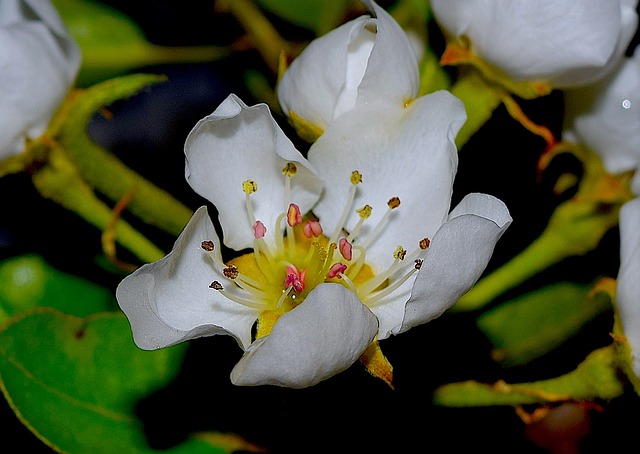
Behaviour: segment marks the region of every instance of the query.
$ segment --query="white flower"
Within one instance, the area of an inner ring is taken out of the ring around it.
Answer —
[[[218,236],[204,206],[196,212],[169,255],[155,263],[144,265],[122,281],[117,290],[117,300],[131,323],[135,342],[143,349],[159,348],[197,337],[224,334],[232,335],[245,352],[231,374],[232,382],[239,385],[270,384],[297,388],[311,386],[345,369],[358,359],[374,339],[382,339],[438,317],[472,286],[483,271],[497,241],[512,220],[504,204],[490,195],[470,194],[449,213],[457,153],[453,140],[465,117],[461,102],[445,91],[419,99],[406,108],[378,102],[345,117],[345,121],[330,127],[311,149],[307,161],[283,134],[265,105],[249,107],[231,94],[213,114],[198,122],[185,143],[187,182],[218,209],[224,244],[240,251],[253,250],[224,264]],[[389,129],[375,127],[374,120],[384,118]],[[311,210],[317,218],[303,215]],[[257,320],[256,335],[251,334]]]
[[[284,112],[288,115],[293,113],[322,130],[343,114],[357,107],[381,100],[392,101],[402,106],[417,96],[419,87],[419,74],[416,52],[407,35],[387,12],[373,1],[362,0],[374,17],[361,16],[312,41],[292,63],[282,77],[277,88],[278,99]]]
[[[436,19],[447,35],[455,39],[468,40],[471,51],[504,72],[514,81],[532,81],[545,82],[556,88],[572,87],[592,82],[602,77],[623,55],[636,30],[638,19],[636,10],[637,0],[432,0],[430,4]]]
[[[26,139],[34,139],[42,134],[74,81],[80,64],[81,57],[79,48],[68,34],[57,12],[48,0],[1,0],[0,8],[0,159],[18,154],[24,150]]]
[[[635,52],[633,57],[625,58],[614,72],[598,83],[591,86],[566,91],[566,130],[563,135],[566,140],[582,143],[600,156],[607,170],[614,174],[632,170],[637,170],[632,182],[632,189],[635,195],[640,195],[640,52]]]
[[[640,254],[640,199],[636,198],[623,205],[620,211],[620,268],[617,278],[616,305],[625,337],[631,349],[632,358],[632,368],[637,377],[640,378]]]

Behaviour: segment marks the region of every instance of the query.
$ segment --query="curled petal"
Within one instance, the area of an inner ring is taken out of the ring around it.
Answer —
[[[324,129],[336,118],[357,106],[382,99],[388,100],[401,105],[417,95],[419,84],[418,65],[414,50],[406,34],[389,14],[374,2],[366,0],[365,4],[374,17],[361,16],[312,41],[292,63],[279,82],[277,92],[283,111],[288,114],[292,111],[307,121]]]
[[[640,304],[638,304],[640,297],[640,248],[640,199],[636,198],[622,206],[620,213],[620,267],[617,279],[616,304],[624,334],[631,348],[632,356],[632,367],[635,374],[640,378]]]
[[[213,241],[213,252],[220,259],[220,243],[205,207],[201,207],[194,214],[168,255],[156,262],[144,265],[121,281],[116,290],[118,304],[128,318],[132,328],[135,343],[142,349],[150,350],[172,345],[188,339],[221,334],[232,335],[244,349],[251,342],[251,328],[258,315],[257,310],[230,301],[209,286],[215,279],[224,280],[223,274],[214,267],[210,258],[201,246],[203,241]]]
[[[255,341],[234,368],[231,374],[231,380],[234,384],[247,386],[272,385],[295,388],[302,388],[314,385],[346,369],[357,360],[374,338],[378,325],[376,317],[362,304],[352,292],[338,284],[321,284],[313,290],[301,304],[291,311],[281,316],[270,334]]]
[[[189,134],[185,144],[186,165],[185,174],[188,182],[194,190],[214,204],[218,211],[225,244],[237,250],[251,247],[254,239],[253,224],[245,206],[245,195],[242,184],[249,179],[256,182],[258,190],[250,195],[256,219],[261,220],[268,229],[272,228],[278,215],[288,209],[285,197],[285,178],[281,170],[290,162],[296,163],[297,172],[291,179],[292,192],[296,196],[295,202],[302,212],[307,212],[319,197],[321,184],[313,168],[288,139],[272,117],[268,107],[264,103],[249,107],[232,93],[212,114],[199,121]]]
[[[621,58],[633,35],[638,20],[634,5],[628,0],[603,1],[599,0],[541,0],[534,2],[527,0],[468,0],[464,2],[454,2],[447,0],[432,0],[431,5],[435,18],[447,33],[456,38],[467,38],[474,53],[505,72],[515,81],[545,81],[556,87],[562,88],[590,83],[602,77]]]
[[[0,159],[23,152],[26,138],[34,139],[42,134],[73,83],[80,64],[80,50],[68,34],[57,12],[49,2],[33,0],[3,0],[0,4],[0,97],[2,104],[0,111]]]
[[[406,302],[403,324],[394,330],[394,334],[406,331],[413,327],[438,317],[458,301],[458,299],[472,287],[483,272],[492,255],[496,243],[510,224],[512,219],[505,204],[491,195],[473,193],[467,195],[451,213],[448,221],[442,225],[432,240],[425,259],[415,280],[410,299]]]

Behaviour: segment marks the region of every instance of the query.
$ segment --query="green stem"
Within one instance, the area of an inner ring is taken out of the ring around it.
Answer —
[[[507,290],[515,287],[529,278],[569,255],[566,247],[568,240],[557,234],[557,230],[547,229],[525,249],[506,263],[481,279],[455,304],[452,310],[457,311],[470,311],[482,308]]]
[[[577,368],[566,374],[549,379],[533,382],[514,384],[509,384],[502,382],[491,385],[474,381],[447,384],[437,389],[434,393],[434,402],[438,405],[454,407],[461,407],[507,405],[514,406],[527,404],[581,400],[611,399],[622,395],[624,391],[624,385],[620,380],[619,368],[616,354],[613,346],[607,346],[591,352]]]
[[[113,220],[114,212],[99,199],[82,179],[63,151],[55,147],[51,152],[47,164],[38,170],[31,176],[35,187],[43,196],[52,200],[69,210],[77,214],[85,220],[99,229],[104,231]],[[114,224],[117,242],[129,250],[144,262],[152,262],[161,259],[165,254],[145,237],[123,220],[119,220]]]
[[[147,84],[164,80],[162,76],[150,75],[134,75],[109,80],[96,85],[81,93],[68,110],[67,116],[59,133],[59,140],[87,183],[115,202],[133,193],[133,198],[126,208],[149,225],[154,225],[175,236],[179,235],[190,218],[193,211],[169,194],[126,166],[117,158],[91,141],[86,132],[86,125],[93,114],[103,106],[109,105],[114,100],[126,98]]]
[[[601,239],[610,228],[617,224],[619,205],[613,204],[607,206],[597,200],[582,199],[577,197],[560,204],[551,216],[549,224],[542,234],[525,249],[506,263],[478,281],[474,287],[457,302],[452,309],[456,311],[469,311],[481,308],[506,291],[515,287],[536,274],[570,256],[583,255],[597,247]]]
[[[260,53],[266,63],[276,75],[278,73],[280,64],[280,57],[283,52],[292,55],[291,47],[287,41],[282,38],[275,28],[256,6],[251,0],[226,0],[222,7],[228,9],[247,32],[253,44]]]
[[[491,117],[494,111],[502,102],[501,92],[493,86],[486,82],[480,73],[474,70],[469,70],[466,72],[462,73],[451,88],[451,93],[457,97],[464,103],[467,114],[467,120],[456,137],[456,144],[459,150]]]
[[[226,47],[212,46],[199,46],[181,47],[159,46],[143,43],[139,44],[133,44],[120,48],[116,54],[111,47],[102,51],[93,47],[92,52],[83,57],[83,65],[95,69],[105,69],[109,70],[118,69],[122,70],[149,65],[175,63],[189,63],[218,60],[230,54],[230,50]]]

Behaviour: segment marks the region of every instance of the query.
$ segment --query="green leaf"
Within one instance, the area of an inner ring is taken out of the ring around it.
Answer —
[[[519,365],[541,356],[555,348],[572,336],[587,322],[599,314],[611,308],[610,298],[604,293],[596,293],[592,298],[588,294],[594,286],[567,282],[559,282],[529,293],[500,305],[479,316],[477,320],[478,326],[491,341],[495,347],[492,356],[504,365]]]
[[[265,9],[287,21],[299,26],[313,31],[318,35],[326,33],[341,23],[346,16],[351,4],[351,0],[334,0],[330,1],[322,0],[257,0],[258,4]]]
[[[107,289],[94,283],[73,275],[61,272],[50,265],[40,256],[35,254],[28,254],[11,258],[0,262],[0,317],[0,325],[5,323],[10,317],[24,311],[39,307],[52,307],[70,315],[81,316],[117,309],[113,293]]]
[[[583,400],[612,399],[623,394],[625,383],[620,381],[621,376],[614,347],[608,346],[591,352],[583,362],[574,370],[564,375],[540,381],[515,384],[508,384],[503,381],[492,384],[481,383],[472,380],[444,385],[435,390],[433,400],[437,405],[453,407],[467,407],[505,405],[514,406],[528,404],[565,401],[574,400],[579,401]]]
[[[129,324],[121,313],[104,313],[82,318],[66,315],[52,309],[38,309],[14,318],[0,332],[0,384],[7,400],[20,420],[40,439],[56,451],[98,453],[155,453],[146,443],[141,423],[134,414],[135,403],[144,396],[164,386],[176,377],[185,351],[186,344],[154,351],[144,351],[136,347],[132,340]],[[199,436],[165,452],[169,454],[180,453],[227,453],[224,448],[211,444],[211,439]]]

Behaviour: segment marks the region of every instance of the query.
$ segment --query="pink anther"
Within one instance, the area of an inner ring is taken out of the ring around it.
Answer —
[[[306,274],[306,269],[300,271],[294,266],[292,265],[287,267],[287,275],[285,279],[285,288],[293,287],[294,290],[299,293],[303,291],[305,287],[305,283],[304,282]]]
[[[303,230],[304,235],[308,238],[316,237],[317,238],[324,232],[319,222],[314,220],[310,220],[304,225]]]
[[[256,221],[254,225],[253,224],[254,236],[256,238],[263,238],[265,235],[267,230],[263,223],[260,220]]]
[[[289,226],[294,226],[302,222],[302,218],[300,208],[296,204],[290,203],[287,213],[287,221]]]
[[[352,257],[352,244],[344,237],[339,240],[339,249],[341,254],[345,260],[350,261],[351,261]]]
[[[345,264],[338,262],[331,266],[327,274],[327,278],[332,278],[336,277],[340,278],[341,276],[347,268]]]

